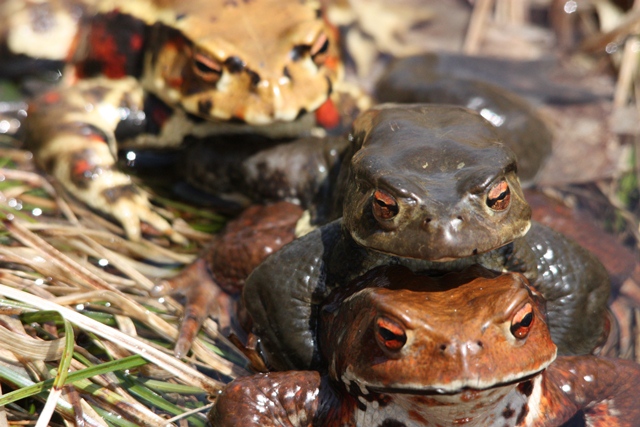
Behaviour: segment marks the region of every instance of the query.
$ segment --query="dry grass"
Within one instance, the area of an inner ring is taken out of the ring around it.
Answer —
[[[210,212],[174,203],[157,207],[191,243],[180,247],[159,236],[148,235],[140,242],[127,241],[121,228],[75,202],[35,171],[29,154],[8,141],[0,150],[0,217],[4,224],[0,232],[0,343],[0,382],[2,386],[0,425],[167,425],[204,425],[208,399],[227,381],[246,372],[244,357],[218,333],[214,320],[208,320],[186,363],[173,358],[171,349],[183,307],[170,297],[152,299],[147,293],[155,281],[172,275],[193,258],[210,235],[194,230],[189,223],[215,230],[223,221]],[[631,251],[640,248],[638,173],[640,150],[637,130],[621,137],[629,150],[615,173],[587,184],[563,186],[561,193],[584,200],[597,200],[592,211]],[[586,22],[599,10],[581,18],[585,49],[592,51],[617,42],[622,53],[611,65],[619,77],[615,93],[615,108],[638,120],[637,97],[640,92],[637,76],[638,10],[630,10],[605,31]],[[495,43],[495,23],[521,23],[523,14],[506,6],[528,2],[478,1],[463,45],[466,52],[489,52]],[[640,273],[626,281],[612,308],[622,325],[615,351],[637,359],[640,328]],[[17,389],[19,400],[7,393]]]
[[[59,371],[63,353],[72,357],[68,373],[81,372],[99,363],[141,355],[146,364],[134,368],[116,366],[99,376],[61,384],[62,395],[55,398],[56,412],[69,422],[80,415],[88,425],[103,425],[102,416],[112,425],[162,425],[170,423],[165,419],[199,408],[206,410],[207,396],[214,395],[227,380],[245,372],[243,357],[217,333],[215,322],[211,321],[195,343],[189,363],[183,363],[172,355],[171,346],[177,334],[176,324],[181,315],[182,306],[171,298],[153,299],[147,295],[155,280],[170,276],[193,259],[202,243],[208,240],[209,235],[192,230],[180,219],[175,220],[182,233],[190,239],[189,247],[175,246],[162,237],[148,237],[137,243],[124,239],[122,230],[59,192],[42,176],[33,170],[28,152],[6,147],[2,153],[3,163],[0,173],[0,216],[3,220],[0,251],[0,296],[1,323],[0,380],[5,385],[4,392],[49,379]],[[9,420],[37,420],[41,405],[47,398],[49,385],[44,391],[5,406],[5,413]],[[201,222],[212,214],[189,209],[189,219]],[[203,425],[204,418],[202,411],[188,418],[190,425]],[[163,208],[162,213],[173,218],[186,213],[174,208],[169,211]],[[71,323],[72,327],[65,332],[60,317]],[[221,221],[215,217],[207,220],[212,226],[219,226]],[[72,339],[65,349],[64,338],[70,332]],[[61,425],[62,418],[57,418],[50,425]]]

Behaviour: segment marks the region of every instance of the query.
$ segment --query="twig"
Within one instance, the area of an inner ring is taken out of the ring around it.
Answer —
[[[463,53],[472,55],[478,53],[482,31],[490,10],[493,6],[495,0],[478,0],[474,7],[462,49]]]

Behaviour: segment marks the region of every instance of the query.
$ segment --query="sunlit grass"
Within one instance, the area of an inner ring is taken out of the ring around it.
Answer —
[[[149,298],[146,292],[156,279],[172,275],[193,258],[209,238],[195,231],[188,247],[176,246],[163,237],[149,235],[141,242],[129,242],[118,227],[85,208],[52,187],[35,171],[19,148],[4,147],[5,156],[0,158],[0,217],[5,225],[0,231],[0,285],[21,291],[19,300],[14,296],[0,299],[0,327],[13,335],[0,334],[1,348],[21,348],[22,356],[0,349],[0,381],[3,385],[0,404],[10,418],[30,419],[41,425],[62,425],[64,419],[71,421],[80,416],[86,425],[134,426],[139,425],[163,425],[166,419],[180,419],[181,414],[192,413],[185,418],[189,425],[204,426],[209,403],[208,399],[223,383],[206,377],[174,358],[171,351],[182,306],[168,296],[161,300]],[[219,372],[218,377],[227,381],[244,371],[242,356],[216,344],[219,337],[212,327],[213,335],[200,334],[193,351],[191,362]],[[218,230],[225,220],[213,212],[166,199],[155,199],[165,214],[196,221],[203,230]],[[29,304],[38,297],[60,306],[59,310],[42,311],[42,303]],[[120,329],[126,333],[130,341],[119,342]],[[71,310],[83,319],[80,323],[65,310]],[[91,320],[107,332],[94,331]],[[131,355],[131,348],[148,349]],[[62,349],[46,348],[47,344],[62,346]],[[191,374],[175,374],[182,368]],[[204,412],[190,413],[202,407]]]

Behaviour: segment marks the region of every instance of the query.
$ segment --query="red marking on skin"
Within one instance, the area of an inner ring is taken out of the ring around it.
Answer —
[[[393,322],[389,320],[383,318],[379,318],[377,321],[379,327],[389,330],[391,332],[396,335],[402,335],[405,331],[399,326]]]
[[[104,143],[105,141],[104,137],[100,136],[99,134],[93,133],[89,135],[89,140],[91,141]]]
[[[337,127],[340,123],[340,115],[335,105],[331,99],[327,99],[327,101],[318,108],[315,113],[317,123],[323,127],[327,129],[331,129]]]
[[[72,163],[72,174],[77,177],[85,177],[87,173],[93,169],[94,165],[89,161],[85,159],[78,159]]]
[[[133,50],[138,51],[142,48],[143,43],[143,39],[141,35],[139,34],[133,34],[130,40],[130,46]]]
[[[180,76],[178,77],[174,77],[167,79],[169,86],[176,89],[181,87],[182,86],[184,82],[184,78]]]
[[[334,71],[339,68],[338,67],[340,63],[340,59],[338,57],[332,56],[328,56],[325,61],[324,64],[327,68],[333,71]]]
[[[385,205],[397,205],[396,201],[392,196],[385,192],[380,190],[376,190],[374,194],[374,198]]]
[[[49,92],[44,95],[43,95],[42,99],[45,103],[49,104],[53,104],[58,102],[59,100],[60,102],[60,94],[57,92]]]
[[[105,76],[112,78],[120,78],[126,76],[126,58],[120,53],[116,42],[103,23],[97,22],[93,27],[89,37],[89,44],[91,52],[91,56],[101,61],[104,66],[102,71]]]

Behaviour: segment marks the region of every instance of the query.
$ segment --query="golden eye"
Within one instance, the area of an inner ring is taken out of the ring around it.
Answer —
[[[399,210],[396,199],[392,196],[386,192],[382,190],[376,190],[373,196],[372,210],[375,218],[379,220],[388,220],[393,218],[398,214]]]
[[[327,58],[327,54],[329,46],[329,40],[326,35],[327,34],[322,33],[310,48],[310,54],[315,64],[319,66],[325,62]]]
[[[526,337],[530,331],[534,321],[534,316],[533,309],[530,303],[526,303],[522,308],[517,311],[512,320],[510,330],[514,337],[518,339],[522,339]]]
[[[384,317],[380,317],[376,320],[375,329],[375,336],[379,344],[385,349],[393,351],[398,351],[406,344],[407,338],[404,328],[398,323],[390,319]]]
[[[486,202],[488,207],[496,211],[501,211],[507,209],[510,203],[510,189],[508,184],[505,179],[496,184],[490,189],[488,193]]]
[[[220,64],[215,60],[205,55],[200,53],[196,53],[193,57],[193,69],[196,75],[200,77],[205,81],[211,83],[217,82],[221,76],[222,68]]]

